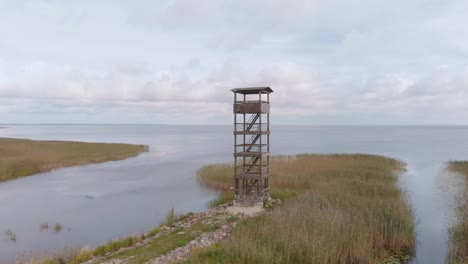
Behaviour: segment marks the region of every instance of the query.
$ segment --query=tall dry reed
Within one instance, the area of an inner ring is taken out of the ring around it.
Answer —
[[[271,190],[290,189],[300,191],[299,195],[289,200],[282,206],[263,216],[245,221],[237,226],[230,240],[218,246],[194,255],[189,262],[196,263],[216,263],[220,261],[224,263],[375,263],[395,253],[413,254],[415,246],[414,223],[412,212],[404,194],[399,188],[397,182],[397,172],[403,170],[405,166],[403,162],[385,157],[369,155],[304,155],[276,157],[271,159]],[[233,166],[221,164],[201,168],[198,172],[200,182],[220,190],[227,190],[232,185]]]
[[[453,171],[461,173],[465,176],[465,183],[463,192],[459,200],[458,213],[458,219],[456,224],[451,230],[450,235],[451,241],[449,261],[451,263],[468,263],[468,161],[453,161],[449,163],[449,169]]]
[[[39,141],[20,139],[0,138],[0,182],[30,175],[41,172],[49,171],[56,168],[115,160],[123,159],[135,156],[147,150],[147,146],[139,145],[104,143],[90,143],[78,142],[56,141]]]

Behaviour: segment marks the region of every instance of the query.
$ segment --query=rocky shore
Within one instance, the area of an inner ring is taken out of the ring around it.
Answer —
[[[192,214],[175,223],[171,226],[162,226],[159,232],[152,237],[143,240],[128,248],[122,248],[116,252],[110,253],[103,257],[95,258],[84,263],[94,264],[98,263],[111,264],[132,263],[137,256],[131,256],[123,258],[118,257],[112,258],[123,252],[135,250],[155,242],[159,239],[170,235],[175,236],[179,235],[182,236],[189,232],[197,225],[209,226],[212,231],[202,233],[184,245],[173,249],[167,253],[152,259],[144,260],[148,263],[161,264],[175,263],[187,260],[190,254],[193,250],[209,246],[219,242],[229,237],[237,223],[242,218],[255,216],[264,212],[262,206],[246,207],[241,207],[233,206],[231,202],[197,214]]]
[[[186,260],[191,252],[195,249],[209,246],[220,241],[225,239],[229,237],[232,231],[233,226],[229,225],[224,225],[219,229],[214,231],[206,234],[203,234],[190,242],[186,245],[175,249],[167,254],[159,257],[154,260],[153,264],[163,264],[174,263]]]

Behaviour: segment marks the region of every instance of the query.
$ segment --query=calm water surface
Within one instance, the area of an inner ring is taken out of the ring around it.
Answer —
[[[115,238],[146,232],[159,224],[172,207],[178,212],[199,211],[206,209],[210,200],[216,198],[216,193],[198,186],[195,179],[197,168],[207,163],[232,161],[232,126],[112,125],[1,125],[0,137],[130,143],[150,145],[150,151],[135,158],[120,161],[61,169],[0,184],[0,263],[11,263],[19,256],[24,256],[50,253],[68,247],[88,245],[92,247]],[[454,218],[453,200],[460,178],[444,170],[445,162],[454,159],[468,159],[468,127],[360,127],[273,126],[271,140],[273,154],[322,153],[361,153],[378,154],[402,159],[408,163],[408,171],[401,176],[401,185],[407,192],[414,210],[417,223],[416,229],[418,238],[416,263],[443,263],[446,257],[448,238],[447,231]],[[40,225],[45,222],[62,224],[65,228],[56,234],[52,229],[40,231]],[[17,243],[9,242],[3,232],[9,229],[16,233]]]

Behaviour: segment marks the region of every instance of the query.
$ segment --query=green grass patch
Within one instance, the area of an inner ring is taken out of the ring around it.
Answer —
[[[93,251],[93,255],[96,256],[102,256],[108,253],[117,251],[122,248],[130,247],[142,240],[141,237],[135,236],[131,236],[133,237],[128,237],[123,239],[115,240],[112,241],[104,245],[98,247]]]
[[[148,147],[143,145],[118,144],[112,143],[91,143],[64,141],[41,141],[21,139],[0,138],[0,182],[18,178],[63,167],[96,163],[114,160],[119,160],[135,156],[143,152],[148,150]]]
[[[149,260],[156,258],[169,252],[178,247],[185,245],[203,233],[212,231],[216,229],[217,225],[210,225],[200,222],[193,225],[190,229],[186,230],[182,228],[177,229],[170,233],[156,239],[148,244],[132,249],[123,251],[102,260],[102,262],[116,259],[125,260],[125,263],[145,263]],[[182,234],[177,234],[180,232],[186,232]]]
[[[233,201],[234,197],[234,194],[231,192],[226,191],[222,191],[217,198],[211,201],[210,202],[210,208],[214,208],[216,207],[227,203]]]
[[[152,237],[161,232],[162,231],[161,227],[157,227],[153,229],[148,233],[147,237]]]
[[[388,252],[401,252],[407,256],[414,253],[415,244],[414,220],[412,211],[404,194],[397,185],[398,177],[397,172],[405,169],[405,164],[397,160],[380,156],[355,154],[345,155],[304,155],[272,157],[271,162],[271,172],[270,183],[272,197],[287,201],[282,206],[274,208],[270,213],[239,222],[230,239],[217,246],[197,251],[187,263],[379,263],[393,256]],[[199,180],[202,184],[227,192],[232,186],[232,166],[225,164],[205,166],[198,171]]]
[[[468,263],[468,192],[467,194],[468,186],[468,161],[451,161],[447,167],[451,170],[460,173],[465,176],[464,186],[463,187],[464,189],[462,194],[458,200],[458,217],[456,225],[450,229],[450,237],[451,241],[449,257],[449,263]]]
[[[45,259],[35,260],[33,259],[28,262],[24,262],[24,263],[43,264],[79,264],[87,261],[92,259],[93,257],[92,251],[91,251],[87,249],[83,249],[79,250],[79,249],[68,248],[58,253],[53,257],[50,257]],[[20,263],[23,263],[21,260]]]
[[[87,261],[92,259],[94,257],[92,251],[87,250],[83,250],[69,263],[72,264],[79,264]]]
[[[273,199],[280,199],[281,201],[285,201],[295,197],[298,195],[298,191],[291,189],[285,188],[287,189],[273,189],[270,195]]]

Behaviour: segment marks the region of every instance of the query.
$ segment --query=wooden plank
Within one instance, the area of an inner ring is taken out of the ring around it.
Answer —
[[[234,135],[266,135],[270,134],[270,131],[234,131]]]
[[[257,102],[237,103],[236,102],[233,106],[233,112],[236,113],[243,113],[252,114],[259,113],[266,114],[270,112],[270,107],[269,103],[266,103],[257,101]]]
[[[238,152],[234,154],[235,156],[240,157],[256,157],[267,156],[271,154],[267,152],[266,152]]]

